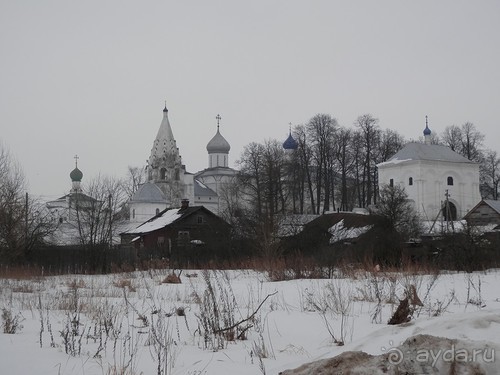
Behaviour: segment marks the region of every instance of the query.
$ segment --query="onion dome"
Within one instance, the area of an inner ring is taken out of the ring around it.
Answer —
[[[76,167],[75,168],[70,174],[70,177],[73,182],[81,182],[81,181],[83,177],[83,173]]]
[[[283,144],[283,148],[286,150],[295,150],[298,148],[298,144],[296,140],[292,137],[291,130],[290,133],[288,137]]]
[[[426,126],[423,132],[424,136],[429,136],[431,135],[431,131],[428,126],[428,116],[426,116]]]
[[[230,145],[225,138],[221,135],[219,129],[219,125],[217,128],[217,132],[214,136],[208,143],[206,147],[207,150],[209,154],[219,153],[220,154],[228,154],[230,150]]]
[[[423,132],[424,136],[426,136],[431,135],[431,131],[426,124],[426,127]]]

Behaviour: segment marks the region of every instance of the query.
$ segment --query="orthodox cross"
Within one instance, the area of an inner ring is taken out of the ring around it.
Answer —
[[[217,122],[217,130],[219,130],[220,120],[222,119],[220,115],[221,114],[217,114],[216,118]]]
[[[75,155],[74,157],[75,161],[75,167],[77,167],[79,157],[77,156],[79,155]]]

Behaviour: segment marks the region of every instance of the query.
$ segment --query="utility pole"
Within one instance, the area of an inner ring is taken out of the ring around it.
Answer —
[[[451,225],[452,230],[454,233],[454,226],[453,219],[451,216],[451,211],[449,201],[450,194],[448,189],[446,189],[445,192],[445,208],[446,216],[445,214],[446,220],[446,231],[449,232],[449,225]]]
[[[28,247],[28,217],[29,201],[29,197],[28,192],[26,192],[25,199],[25,242],[25,254],[27,253]]]
[[[108,199],[109,218],[109,247],[111,250],[113,243],[112,224],[112,196],[113,195],[109,194]]]

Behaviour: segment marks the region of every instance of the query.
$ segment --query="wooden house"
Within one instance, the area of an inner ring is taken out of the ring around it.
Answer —
[[[133,246],[139,256],[141,252],[153,252],[162,258],[167,259],[177,264],[196,266],[211,260],[224,258],[230,250],[230,232],[231,226],[221,218],[203,206],[189,206],[188,201],[183,201],[181,208],[165,209],[151,219],[136,227],[121,233],[121,241],[123,246]]]
[[[490,225],[495,224],[500,224],[500,201],[492,200],[482,200],[471,210],[466,214],[464,218],[469,225],[478,226]]]

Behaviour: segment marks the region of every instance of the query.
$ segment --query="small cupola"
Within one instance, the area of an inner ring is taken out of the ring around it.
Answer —
[[[206,147],[207,150],[209,154],[214,153],[228,154],[230,150],[230,146],[226,139],[220,134],[220,128],[219,130],[221,117],[222,116],[218,115],[216,116],[217,122],[217,131],[213,138],[209,141]]]
[[[431,143],[431,131],[428,126],[428,116],[426,116],[426,126],[423,132],[424,136],[424,140],[425,144],[430,145]]]
[[[288,151],[289,150],[295,150],[298,148],[298,144],[296,140],[293,137],[290,130],[290,132],[288,137],[283,144],[283,148]]]
[[[77,165],[79,157],[75,154],[75,167],[70,173],[70,178],[72,182],[72,189],[75,193],[76,192],[81,190],[80,184],[81,186],[81,181],[83,177],[83,173],[79,168],[78,170],[78,165]]]
[[[221,115],[216,115],[217,123],[217,131],[213,138],[209,141],[206,147],[209,157],[209,167],[228,167],[228,156],[230,149],[230,145],[227,141],[220,133],[220,125]]]

